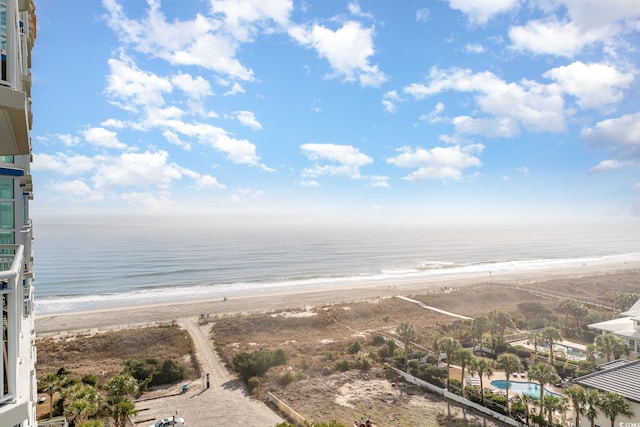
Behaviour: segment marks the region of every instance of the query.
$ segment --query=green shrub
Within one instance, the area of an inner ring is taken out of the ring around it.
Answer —
[[[380,346],[384,344],[385,343],[385,339],[383,336],[379,335],[376,335],[372,336],[372,345],[375,346]]]
[[[335,363],[335,368],[337,371],[344,372],[348,371],[350,368],[350,364],[348,360],[340,360]]]
[[[97,385],[97,379],[95,375],[91,374],[87,374],[82,377],[81,382],[88,385],[95,386]]]
[[[378,356],[382,359],[385,359],[389,357],[390,355],[388,346],[384,345],[380,347],[377,352]]]
[[[347,348],[347,352],[350,354],[356,354],[360,351],[362,347],[360,343],[357,341],[355,341]]]
[[[365,357],[363,358],[359,358],[355,363],[355,367],[363,371],[369,371],[371,367],[371,363],[369,359]]]
[[[282,386],[285,386],[289,384],[294,381],[295,377],[294,373],[289,370],[287,370],[282,373],[278,379],[278,383]]]
[[[240,376],[246,380],[254,376],[258,377],[264,375],[270,367],[284,365],[287,360],[286,352],[282,349],[278,349],[274,351],[267,349],[261,349],[251,353],[243,352],[236,354],[232,361],[234,369]]]

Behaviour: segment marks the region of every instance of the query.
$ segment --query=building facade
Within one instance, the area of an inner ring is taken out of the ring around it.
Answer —
[[[630,352],[629,359],[637,359],[640,353],[640,298],[628,311],[621,313],[617,318],[610,320],[588,325],[588,328],[604,333],[611,333],[622,339],[628,347]]]
[[[2,305],[2,350],[0,354],[0,427],[27,427],[36,426],[36,404],[37,390],[35,370],[36,357],[33,300],[33,279],[32,230],[29,212],[29,202],[33,197],[32,181],[30,172],[31,154],[30,130],[32,125],[31,102],[31,52],[36,35],[35,5],[33,0],[0,0],[0,52],[1,58],[0,81],[0,293]]]

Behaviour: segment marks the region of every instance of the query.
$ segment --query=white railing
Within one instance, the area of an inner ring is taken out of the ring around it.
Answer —
[[[6,299],[6,317],[1,320],[6,323],[7,333],[7,341],[2,343],[4,348],[0,354],[0,404],[14,399],[17,385],[17,361],[19,353],[18,342],[20,323],[20,313],[23,306],[21,275],[23,267],[24,245],[0,245],[0,295]]]

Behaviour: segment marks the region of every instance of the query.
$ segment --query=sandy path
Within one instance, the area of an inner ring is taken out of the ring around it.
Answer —
[[[229,373],[215,352],[209,337],[210,326],[200,327],[196,318],[180,319],[178,324],[190,334],[194,343],[197,357],[204,372],[210,374],[210,388],[206,389],[203,378],[190,382],[188,391],[183,393],[176,387],[163,391],[151,400],[140,400],[136,405],[140,412],[134,421],[138,425],[146,427],[158,419],[176,414],[185,419],[185,424],[189,427],[210,427],[243,426],[271,427],[283,421],[280,417],[264,404],[247,396],[240,381]]]

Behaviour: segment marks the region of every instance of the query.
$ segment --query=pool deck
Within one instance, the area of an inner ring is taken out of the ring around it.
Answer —
[[[486,377],[483,378],[483,384],[484,388],[489,390],[495,394],[506,395],[506,390],[495,387],[491,385],[491,382],[497,380],[506,380],[506,376],[503,371],[495,371],[492,376],[488,378]],[[532,382],[538,384],[538,382],[529,379],[527,373],[523,372],[516,374],[512,374],[509,379],[510,382]],[[479,377],[467,375],[466,378],[465,385],[479,385]],[[563,391],[553,385],[548,384],[544,386],[545,390],[558,394],[562,394]],[[509,389],[509,397],[511,398],[520,393]],[[471,383],[467,381],[471,379]]]
[[[577,343],[563,340],[556,343],[553,345],[561,345],[579,350],[586,353],[586,346],[582,344]],[[581,358],[573,355],[567,354],[560,350],[555,350],[553,354],[558,355],[562,352],[562,357],[574,361],[586,360],[586,354],[584,358]],[[533,351],[534,347],[529,340],[522,340],[520,341],[512,342],[511,345],[513,346],[520,345],[528,349]],[[541,345],[538,345],[538,351],[543,353],[547,349]]]

